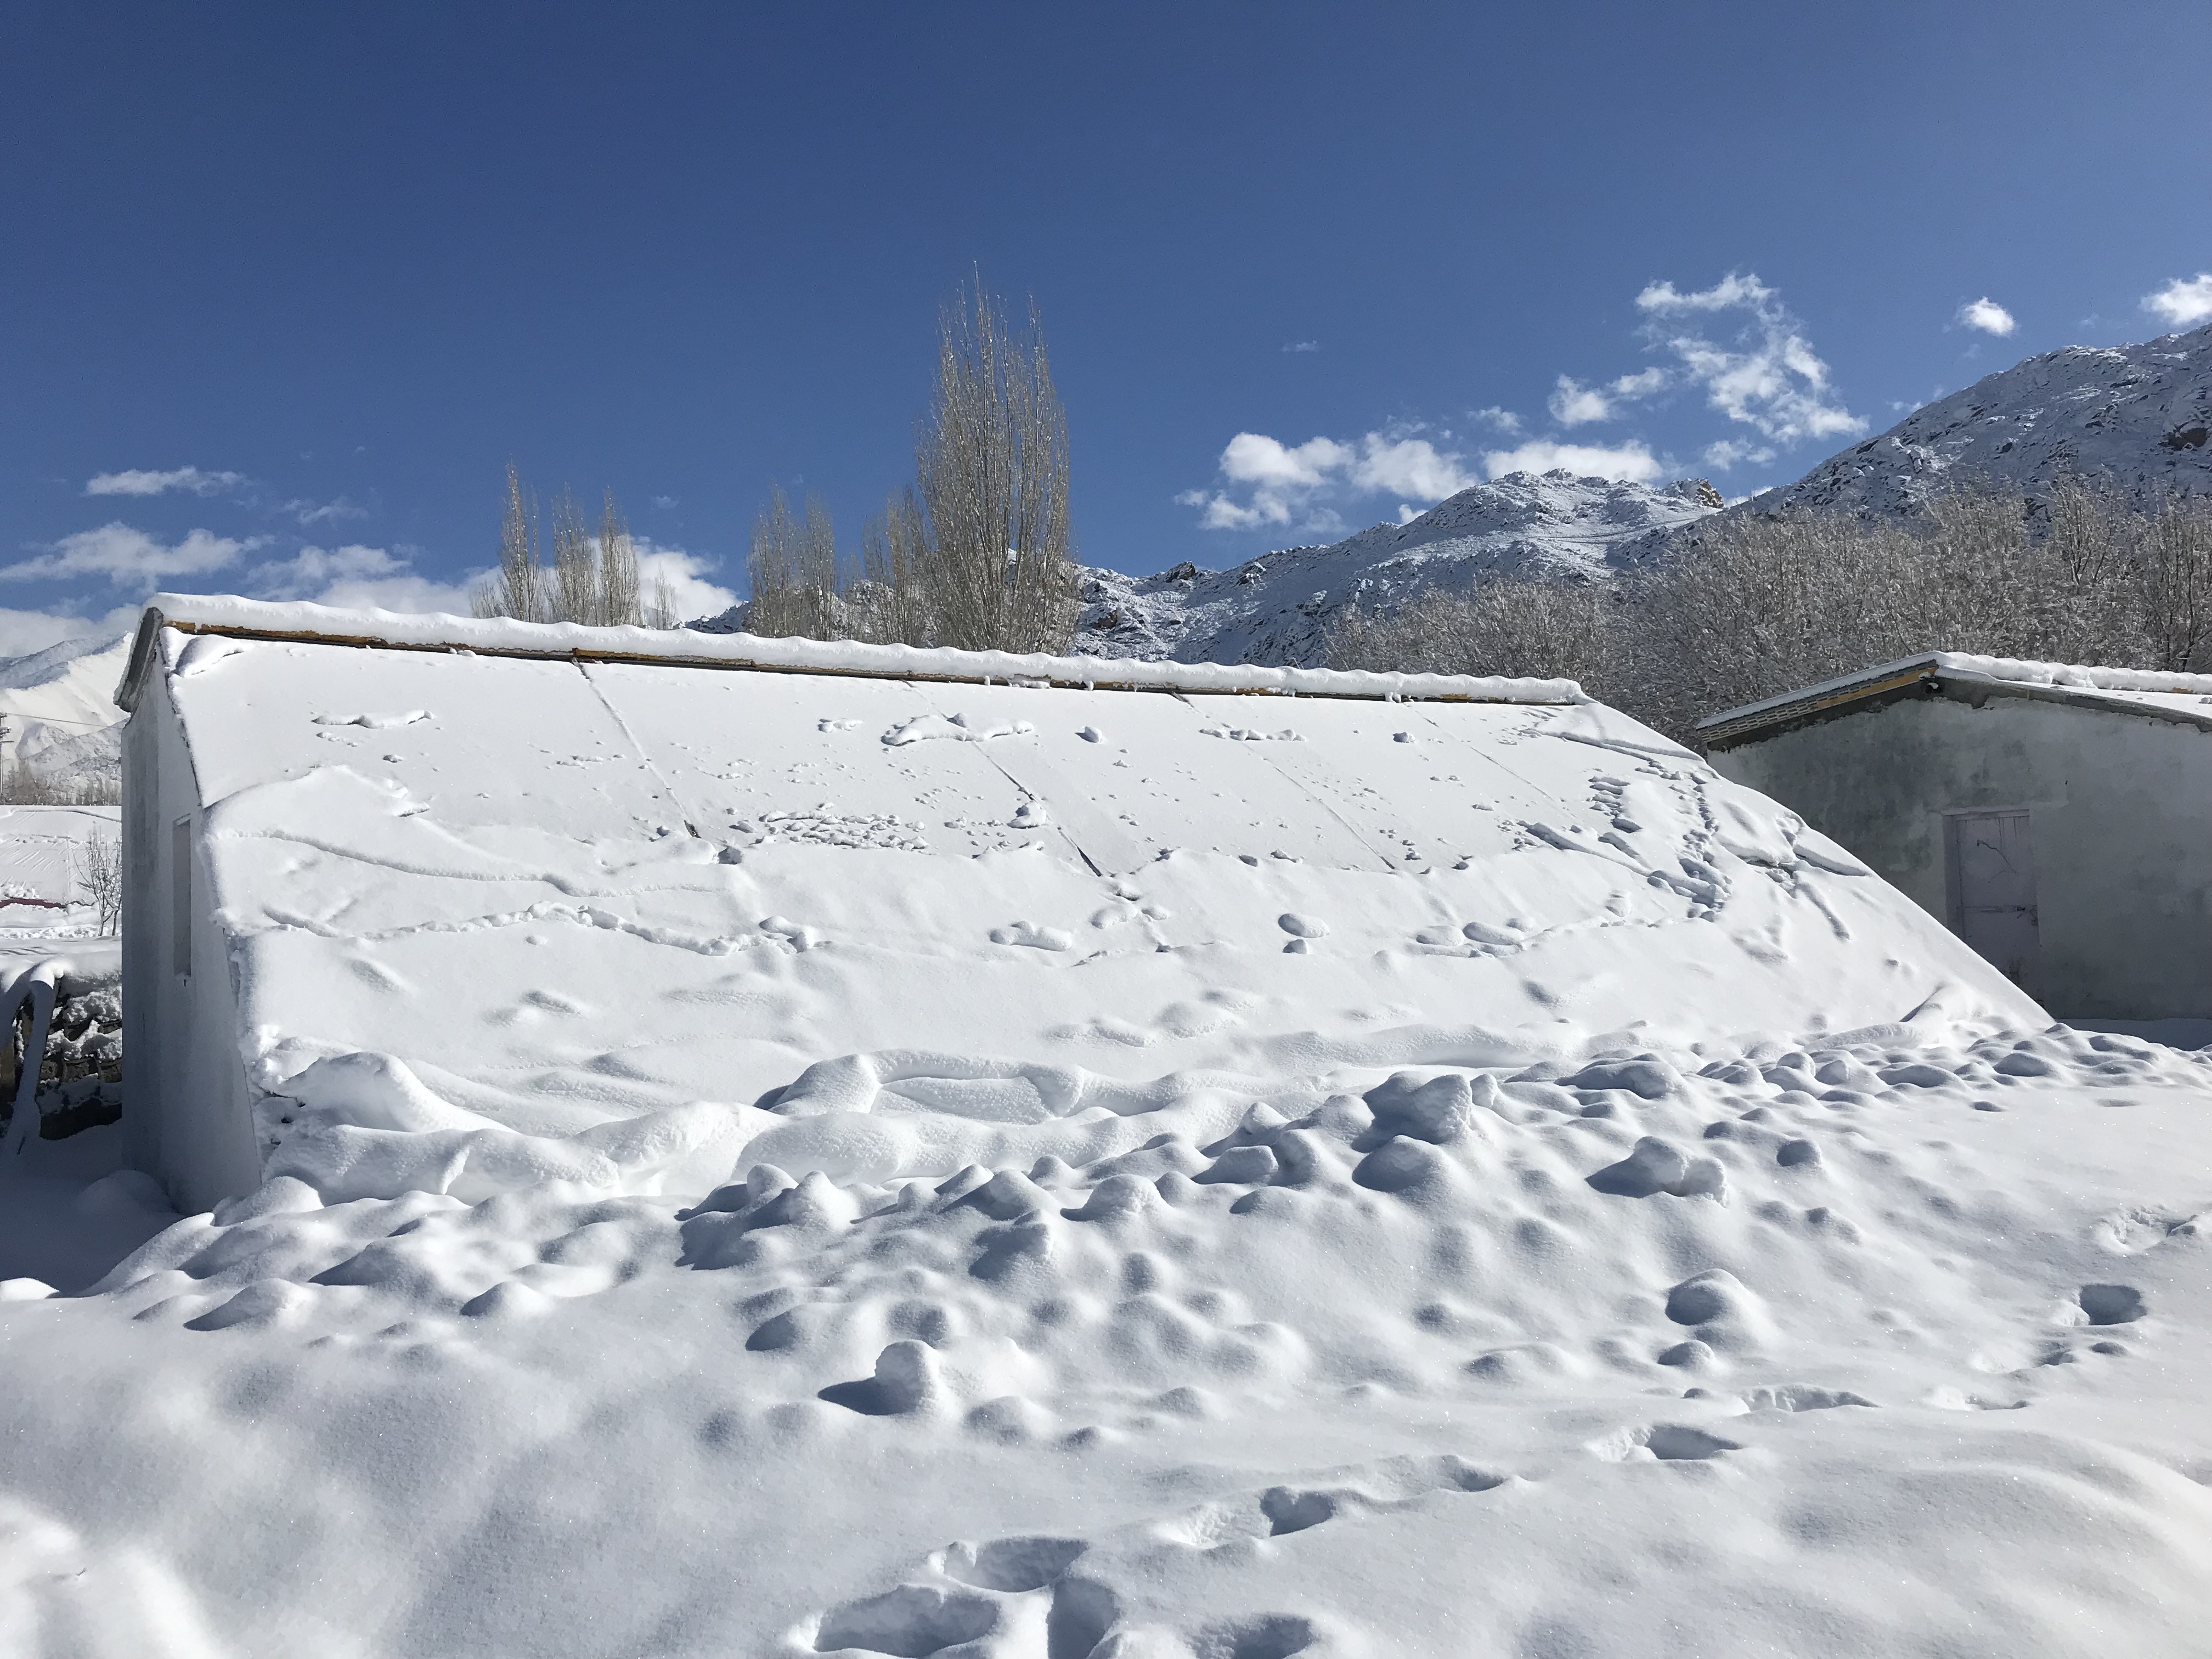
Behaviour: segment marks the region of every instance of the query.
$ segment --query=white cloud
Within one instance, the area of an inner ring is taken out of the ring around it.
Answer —
[[[127,605],[116,608],[96,618],[67,611],[26,611],[0,608],[0,660],[29,654],[68,640],[86,638],[109,639],[132,630],[137,625],[140,607]]]
[[[317,603],[348,609],[375,609],[409,613],[438,613],[464,617],[471,616],[470,593],[489,572],[473,573],[459,583],[444,583],[410,572],[383,578],[337,580],[310,597]]]
[[[258,596],[273,599],[297,599],[314,597],[337,583],[412,575],[411,561],[380,549],[352,544],[331,550],[309,544],[289,560],[265,562],[251,572],[251,584]]]
[[[665,581],[678,619],[685,622],[720,614],[738,602],[735,592],[705,578],[719,568],[717,562],[678,548],[658,546],[644,538],[633,538],[638,557],[641,592],[649,605],[653,600],[657,583]]]
[[[1685,294],[1668,283],[1652,283],[1636,297],[1638,308],[1652,319],[1651,337],[1674,353],[1690,381],[1705,388],[1711,406],[1779,445],[1858,434],[1868,423],[1831,399],[1828,371],[1778,295],[1753,274],[1731,273],[1711,289]],[[1667,321],[1732,311],[1749,313],[1732,345],[1721,345],[1689,327],[1666,327]]]
[[[1955,325],[2001,337],[2008,336],[2014,331],[2016,322],[2009,312],[1986,296],[1961,306],[1954,319]]]
[[[1388,493],[1411,496],[1431,503],[1463,490],[1479,481],[1477,476],[1462,468],[1459,454],[1441,453],[1427,439],[1371,433],[1361,440],[1359,457],[1351,471],[1352,486],[1361,493]]]
[[[411,553],[348,544],[331,550],[308,544],[289,559],[264,562],[248,572],[246,585],[256,597],[280,600],[300,599],[349,609],[375,609],[412,613],[436,612],[468,617],[471,592],[489,574],[489,571],[471,571],[456,582],[441,581],[415,571]]]
[[[297,499],[285,502],[282,510],[294,514],[301,526],[307,526],[320,522],[366,518],[368,512],[343,495],[327,503],[319,503],[305,499]]]
[[[672,509],[678,505],[678,498],[672,495],[657,495],[649,498],[652,506],[661,510]]]
[[[1502,434],[1508,435],[1516,435],[1522,428],[1522,418],[1515,412],[1493,405],[1474,410],[1471,418],[1488,425]]]
[[[1726,471],[1738,463],[1765,465],[1775,459],[1777,452],[1770,446],[1730,439],[1717,441],[1708,446],[1703,453],[1706,465],[1718,471]]]
[[[1759,309],[1777,301],[1777,294],[1753,274],[1744,276],[1732,272],[1710,289],[1685,294],[1675,289],[1670,281],[1650,284],[1636,297],[1638,308],[1659,314],[1718,311],[1739,308]]]
[[[1566,427],[1611,419],[1613,408],[1602,392],[1585,386],[1567,376],[1560,375],[1547,407],[1554,421]]]
[[[1602,387],[1586,386],[1569,376],[1559,375],[1547,407],[1553,419],[1564,427],[1613,419],[1620,411],[1619,405],[1653,395],[1665,387],[1668,375],[1663,368],[1654,367],[1638,373],[1621,376]]]
[[[170,490],[182,490],[204,496],[222,493],[245,483],[243,475],[232,471],[210,471],[188,466],[168,471],[129,470],[98,475],[88,480],[83,490],[86,495],[155,496]]]
[[[1285,527],[1311,534],[1340,529],[1343,521],[1330,501],[1389,493],[1431,504],[1479,481],[1459,453],[1443,450],[1408,425],[1370,432],[1352,441],[1341,441],[1318,436],[1294,447],[1263,434],[1240,432],[1225,447],[1218,462],[1220,473],[1233,485],[1249,486],[1243,500],[1230,491],[1195,489],[1177,495],[1178,503],[1200,507],[1201,528],[1239,530]]]
[[[1563,469],[1578,476],[1594,476],[1617,481],[1650,483],[1662,475],[1662,465],[1641,441],[1632,441],[1616,447],[1584,446],[1549,440],[1532,440],[1512,449],[1486,452],[1482,459],[1488,477],[1494,479],[1518,471],[1540,473]]]
[[[2177,329],[2185,328],[2212,319],[2212,271],[2188,279],[2177,278],[2142,299],[2142,307]]]
[[[1307,340],[1287,343],[1281,349],[1282,353],[1292,355],[1316,353],[1322,349],[1318,341]]]
[[[243,553],[261,544],[257,538],[240,541],[196,528],[174,545],[164,544],[144,532],[115,521],[103,526],[63,538],[40,556],[0,568],[0,580],[103,576],[118,586],[136,583],[148,586],[171,576],[202,574],[229,566]]]

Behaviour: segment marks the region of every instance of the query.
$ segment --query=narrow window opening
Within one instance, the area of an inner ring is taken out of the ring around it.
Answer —
[[[192,918],[191,868],[192,853],[190,818],[179,818],[173,824],[171,864],[173,900],[172,935],[173,972],[179,977],[189,978],[191,966]]]

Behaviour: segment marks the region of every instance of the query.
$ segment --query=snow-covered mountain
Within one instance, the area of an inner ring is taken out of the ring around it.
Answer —
[[[1658,489],[1555,471],[1540,476],[1521,472],[1466,489],[1403,525],[1381,524],[1334,544],[1276,551],[1226,571],[1207,572],[1187,562],[1149,578],[1088,568],[1080,576],[1084,607],[1071,650],[1081,655],[1317,666],[1325,658],[1328,634],[1353,605],[1389,611],[1440,583],[1460,587],[1492,571],[1595,576],[1626,567],[1656,552],[1674,532],[1719,509],[1723,498],[1703,480],[1686,480]]]
[[[112,700],[130,650],[131,636],[69,640],[33,653],[0,661],[0,762],[27,763],[56,781],[116,777],[119,766],[120,723],[125,717]]]
[[[1829,458],[1796,483],[1756,498],[1760,512],[1788,507],[1873,514],[1911,511],[1949,480],[1968,472],[2019,485],[2032,493],[2064,473],[2112,480],[2143,505],[2165,492],[2212,495],[2212,325],[2195,331],[2117,348],[2069,347],[2027,359],[1916,411],[1888,431]]]

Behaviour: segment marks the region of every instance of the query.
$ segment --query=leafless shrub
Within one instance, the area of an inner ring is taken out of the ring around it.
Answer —
[[[75,883],[97,911],[99,933],[103,937],[114,932],[118,923],[123,899],[124,878],[119,838],[97,831],[76,845],[71,855]]]

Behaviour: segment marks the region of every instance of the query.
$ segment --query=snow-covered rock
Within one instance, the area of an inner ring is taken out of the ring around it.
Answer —
[[[1686,480],[1658,489],[1555,471],[1540,476],[1522,472],[1467,489],[1405,524],[1379,524],[1333,544],[1280,550],[1218,573],[1187,562],[1148,578],[1091,568],[1080,574],[1083,610],[1072,649],[1083,654],[1201,662],[1318,665],[1325,660],[1328,635],[1352,607],[1389,611],[1437,586],[1462,587],[1490,572],[1598,576],[1631,566],[1658,551],[1674,532],[1719,509],[1722,497],[1703,480]]]
[[[2070,471],[2085,479],[2110,479],[2142,506],[2166,494],[2212,494],[2212,325],[2117,349],[2070,347],[2030,358],[1917,410],[1893,428],[1825,460],[1797,482],[1756,498],[1758,510],[1838,508],[1863,514],[1906,513],[1961,476],[1973,474],[2036,491]]]

